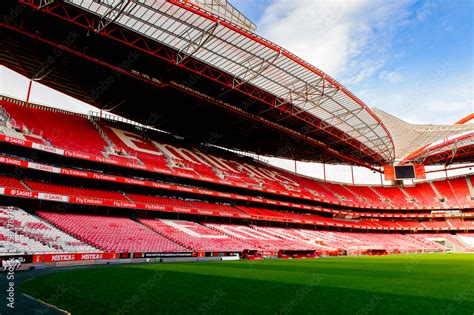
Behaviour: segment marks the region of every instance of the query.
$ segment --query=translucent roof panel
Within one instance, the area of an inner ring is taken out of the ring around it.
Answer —
[[[72,0],[72,4],[106,18],[113,17],[113,22],[167,46],[179,52],[179,58],[191,57],[230,75],[234,76],[236,84],[248,83],[277,97],[280,104],[287,102],[330,125],[363,144],[367,152],[373,152],[387,163],[393,162],[395,155],[395,148],[390,134],[378,117],[361,101],[330,76],[280,47],[223,18],[187,1],[169,0],[156,0],[134,1],[125,8],[121,7],[122,0],[107,0],[96,2],[81,0]]]

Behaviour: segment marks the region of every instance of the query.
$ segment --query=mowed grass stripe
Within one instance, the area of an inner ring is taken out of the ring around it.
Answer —
[[[328,258],[309,260],[272,260],[252,262],[247,261],[134,265],[76,270],[52,274],[37,278],[24,284],[21,289],[27,293],[77,314],[126,314],[167,314],[276,313],[389,314],[472,314],[474,310],[474,255],[407,255],[405,256]],[[68,291],[59,297],[53,294],[59,285],[67,285]]]

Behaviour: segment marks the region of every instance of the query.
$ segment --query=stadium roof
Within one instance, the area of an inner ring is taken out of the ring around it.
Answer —
[[[411,124],[397,118],[379,109],[374,109],[374,111],[387,127],[391,134],[394,140],[396,149],[395,152],[396,159],[405,163],[412,162],[429,165],[432,164],[449,164],[457,162],[474,162],[474,124],[437,125],[427,124],[423,125],[417,124]]]
[[[207,11],[217,15],[222,18],[238,25],[250,31],[255,31],[257,26],[230,3],[226,0],[189,0],[187,1],[194,4],[197,6],[201,7]]]
[[[16,59],[5,64],[14,69],[22,69],[28,77],[39,78],[43,83],[101,108],[113,107],[115,113],[145,123],[147,115],[136,112],[136,104],[127,99],[120,102],[120,106],[111,106],[118,93],[125,94],[125,87],[119,84],[97,97],[91,96],[92,78],[83,78],[84,73],[76,73],[80,69],[99,74],[98,65],[104,67],[111,66],[103,61],[112,58],[125,46],[169,62],[158,70],[149,63],[145,70],[155,68],[156,78],[144,73],[136,63],[132,69],[124,69],[127,75],[160,87],[169,86],[210,102],[225,102],[228,112],[231,104],[233,112],[253,117],[253,125],[264,123],[280,133],[291,134],[292,144],[298,138],[292,150],[276,143],[289,143],[280,136],[268,138],[274,147],[251,147],[244,138],[237,142],[237,134],[227,136],[230,130],[218,129],[227,143],[217,143],[230,148],[266,155],[312,161],[356,164],[366,166],[390,164],[395,156],[394,144],[387,129],[377,116],[361,101],[331,77],[282,48],[250,32],[253,26],[243,27],[246,18],[234,19],[239,14],[227,14],[204,10],[204,1],[150,1],[105,1],[97,2],[76,0],[63,2],[24,0],[31,7],[67,21],[73,26],[85,28],[93,33],[79,50],[79,42],[66,46],[51,40],[57,30],[52,30],[56,22],[43,20],[37,14],[31,23],[1,25],[9,31],[19,32],[32,40],[40,41],[44,44],[53,45],[66,52],[57,63],[69,67],[61,69],[57,64],[40,76],[33,71],[39,66],[31,64],[43,52],[33,51],[38,44],[18,40],[18,48],[7,47],[5,59]],[[180,129],[172,116],[165,116],[170,119],[159,128],[185,136],[189,136],[184,129]],[[181,79],[191,72],[205,78],[208,85],[201,83],[188,85]],[[102,43],[102,51],[93,51],[94,41]],[[195,116],[195,112],[180,109],[179,112]],[[84,58],[81,64],[69,54]],[[114,46],[109,40],[119,42],[123,47]],[[95,68],[88,68],[93,61],[97,64]],[[137,88],[136,83],[129,83],[130,88]],[[96,34],[103,36],[101,40],[94,38]],[[66,86],[67,77],[72,86]],[[196,134],[196,128],[187,128]],[[249,137],[256,139],[257,132]],[[176,104],[185,100],[177,98]],[[226,12],[234,12],[228,7]]]

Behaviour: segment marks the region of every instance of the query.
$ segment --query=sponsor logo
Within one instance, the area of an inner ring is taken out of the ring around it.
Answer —
[[[26,141],[25,141],[21,139],[11,137],[7,137],[6,136],[5,141],[8,142],[15,144],[24,145],[22,146],[26,145]]]
[[[192,192],[193,190],[193,188],[187,187],[179,186],[178,185],[177,190],[181,191]]]
[[[33,192],[28,191],[24,190],[16,190],[12,189],[10,192],[10,195],[14,196],[27,197],[33,197]]]
[[[152,182],[152,186],[156,188],[171,188],[172,186],[167,184]]]
[[[79,152],[69,151],[63,151],[63,154],[67,156],[83,159],[91,160],[91,159],[90,155],[84,154]]]
[[[0,162],[3,163],[11,165],[21,166],[21,161],[19,160],[3,157],[0,157]]]
[[[83,171],[74,170],[70,169],[61,169],[61,173],[68,175],[70,175],[80,177],[88,177],[88,173]]]
[[[81,260],[96,260],[103,259],[103,255],[100,253],[95,253],[91,254],[81,254],[80,259]]]
[[[98,199],[87,198],[79,197],[75,197],[75,199],[76,203],[89,204],[93,204],[102,205],[103,203],[103,201]]]
[[[57,201],[67,201],[68,199],[68,197],[66,196],[54,194],[43,193],[39,193],[38,195],[38,199],[48,200]]]
[[[137,185],[140,185],[145,186],[145,181],[141,180],[126,178],[124,179],[125,183]]]
[[[93,178],[95,179],[111,181],[117,181],[117,178],[114,176],[109,175],[105,175],[93,173]]]
[[[72,254],[60,254],[56,255],[52,255],[51,257],[51,261],[53,262],[62,261],[71,261],[75,260],[75,256]]]
[[[60,173],[60,169],[59,168],[53,167],[46,165],[34,163],[30,163],[28,164],[29,168],[45,171],[55,173]]]
[[[123,208],[136,208],[137,206],[136,204],[132,203],[122,202],[114,201],[113,204],[113,206]]]
[[[178,212],[189,213],[191,213],[191,210],[186,208],[176,207],[173,208],[173,209]]]
[[[47,152],[58,154],[64,154],[64,150],[60,149],[59,149],[52,147],[37,143],[33,143],[32,146],[33,148],[41,150]]]

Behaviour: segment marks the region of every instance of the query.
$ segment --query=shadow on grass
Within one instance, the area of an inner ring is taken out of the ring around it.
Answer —
[[[77,270],[38,277],[23,284],[22,290],[27,293],[40,299],[54,304],[75,314],[244,314],[288,314],[292,313],[331,314],[471,314],[474,308],[473,299],[447,299],[380,293],[354,289],[337,288],[321,284],[317,275],[308,275],[300,284],[280,283],[277,272],[273,280],[261,280],[197,274],[190,272],[163,270],[153,268],[104,268]],[[67,287],[66,291],[59,296],[54,294],[60,287]]]

